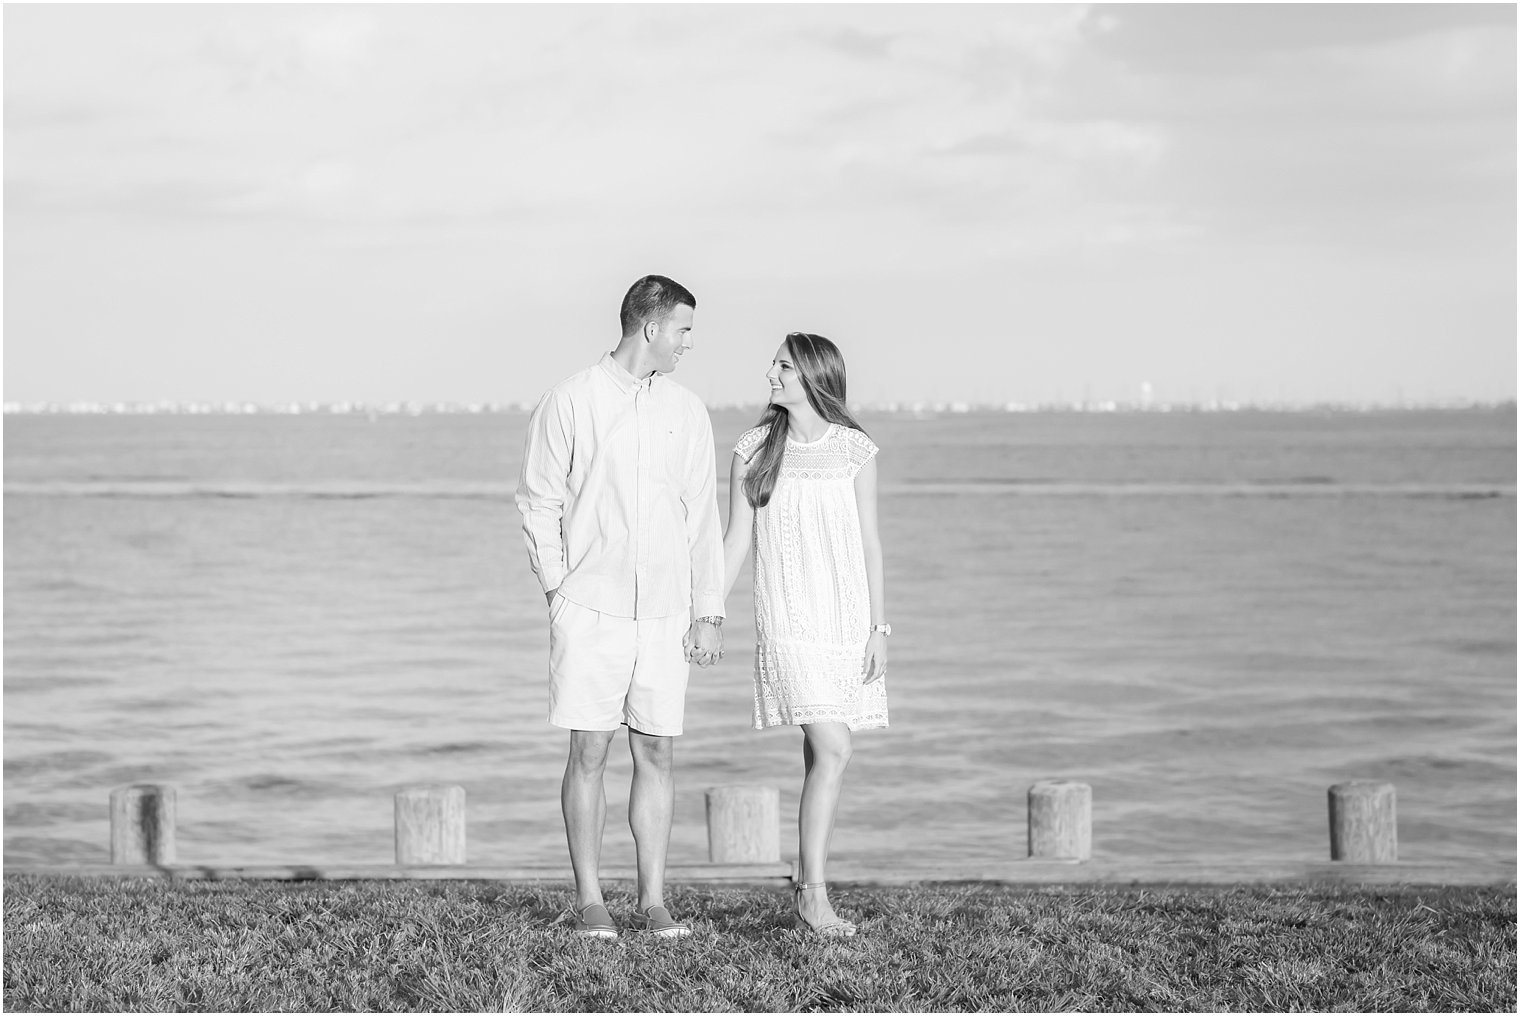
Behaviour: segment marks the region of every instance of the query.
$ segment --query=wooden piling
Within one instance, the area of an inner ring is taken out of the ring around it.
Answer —
[[[420,785],[402,789],[395,794],[395,856],[397,865],[462,865],[466,863],[466,836],[465,791],[458,785]]]
[[[773,786],[730,785],[708,788],[705,795],[710,862],[715,864],[772,863],[780,861],[779,789]]]
[[[1328,793],[1331,860],[1364,864],[1383,864],[1397,862],[1397,829],[1394,784],[1364,780],[1353,780],[1330,786]]]
[[[1047,780],[1034,783],[1028,790],[1028,856],[1080,860],[1088,860],[1091,856],[1091,788],[1088,784],[1069,780]]]
[[[144,865],[163,866],[176,864],[176,795],[173,786],[153,784],[135,784],[114,788],[110,794],[110,851],[112,865]]]

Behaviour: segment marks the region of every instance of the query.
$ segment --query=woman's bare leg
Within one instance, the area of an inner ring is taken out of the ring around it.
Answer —
[[[851,737],[847,725],[839,722],[803,724],[805,776],[799,809],[799,882],[804,883],[826,882],[827,862],[844,774],[851,756]],[[802,891],[798,902],[799,911],[807,922],[815,926],[830,923],[838,919],[823,890]]]

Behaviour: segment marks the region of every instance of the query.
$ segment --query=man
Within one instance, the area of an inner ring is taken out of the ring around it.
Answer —
[[[610,939],[618,935],[600,893],[599,864],[605,817],[604,769],[611,741],[625,723],[634,766],[628,814],[636,845],[638,884],[632,927],[669,938],[690,934],[663,904],[663,880],[674,802],[672,772],[673,738],[681,733],[690,662],[707,667],[722,657],[723,563],[715,491],[716,467],[710,418],[699,398],[667,377],[689,349],[696,300],[688,290],[666,277],[650,275],[631,286],[621,306],[622,335],[615,351],[546,392],[530,418],[517,497],[531,564],[550,604],[550,722],[572,732],[560,797],[577,891],[573,916],[578,933]]]

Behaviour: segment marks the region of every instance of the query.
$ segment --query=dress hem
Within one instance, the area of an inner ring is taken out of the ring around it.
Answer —
[[[828,722],[837,722],[844,723],[851,732],[878,729],[888,729],[890,725],[888,720],[857,722],[846,720],[819,718],[811,720],[781,720],[773,722],[752,722],[752,729],[757,731],[792,726],[802,726],[809,723]]]

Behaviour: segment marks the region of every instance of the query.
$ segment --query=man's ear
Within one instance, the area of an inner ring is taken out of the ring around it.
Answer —
[[[643,335],[646,341],[651,341],[658,335],[659,327],[659,323],[653,320],[645,321],[643,328]]]

